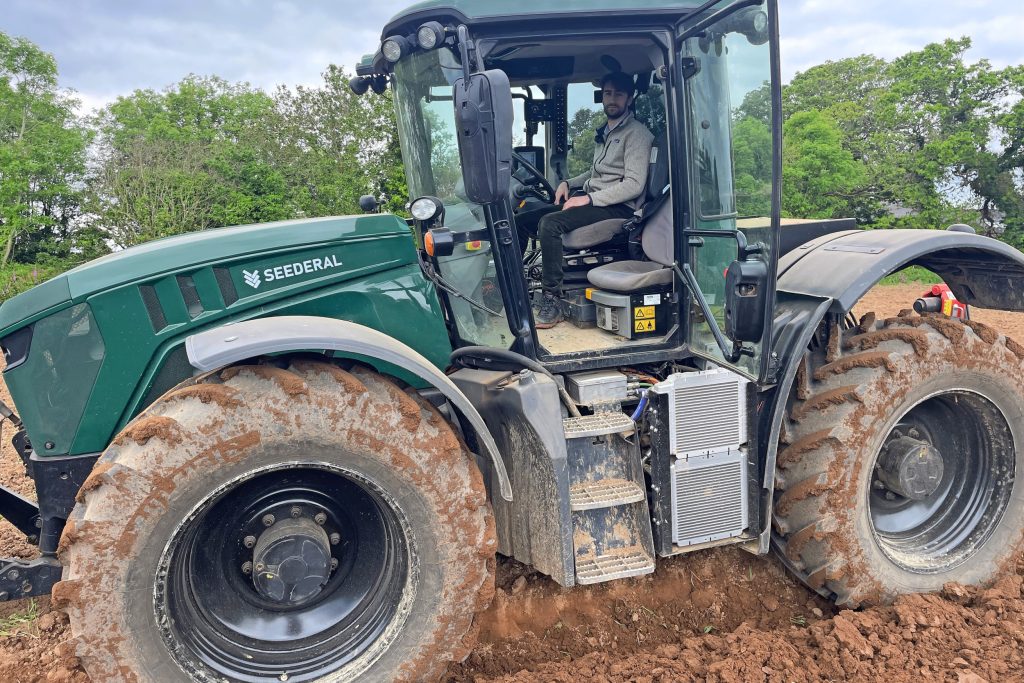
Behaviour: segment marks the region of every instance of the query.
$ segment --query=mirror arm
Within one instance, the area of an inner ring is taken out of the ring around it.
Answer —
[[[736,363],[743,355],[754,356],[753,349],[743,346],[741,342],[733,342],[730,350],[728,341],[722,332],[701,290],[698,282],[689,264],[684,264],[681,269],[678,263],[673,263],[672,267],[675,273],[685,285],[700,308],[720,350],[728,363]]]

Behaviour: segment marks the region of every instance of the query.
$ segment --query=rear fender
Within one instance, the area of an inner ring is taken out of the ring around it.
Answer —
[[[762,450],[766,455],[761,495],[763,528],[756,546],[747,546],[749,550],[764,553],[769,549],[778,441],[789,395],[800,363],[815,331],[826,317],[840,321],[867,292],[886,276],[912,265],[922,266],[941,277],[962,302],[984,308],[1024,312],[1024,254],[1004,243],[981,236],[957,232],[925,230],[858,230],[827,235],[800,246],[780,259],[777,302],[772,351],[776,372],[774,393],[768,392],[766,400],[770,413],[762,424]]]
[[[420,378],[440,391],[474,430],[486,457],[490,458],[499,480],[501,496],[508,501],[512,500],[511,484],[496,444],[483,419],[476,409],[448,377],[414,349],[377,330],[347,321],[309,316],[279,316],[245,321],[212,329],[186,338],[186,349],[189,361],[197,370],[205,372],[264,355],[291,351],[328,350],[356,354],[392,364]]]

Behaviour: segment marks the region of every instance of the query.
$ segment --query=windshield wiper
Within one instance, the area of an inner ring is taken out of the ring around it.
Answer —
[[[437,287],[448,293],[465,301],[473,307],[490,315],[496,317],[502,317],[501,313],[493,310],[481,303],[477,302],[464,294],[452,285],[447,282],[440,273],[438,273],[434,266],[425,256],[421,250],[417,250],[418,257],[421,269],[426,277]]]

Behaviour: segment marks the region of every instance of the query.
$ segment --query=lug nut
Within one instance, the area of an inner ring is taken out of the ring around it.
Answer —
[[[9,572],[8,573],[7,578],[11,580],[15,580],[19,578],[20,575],[18,571],[19,570],[13,569]]]
[[[298,506],[292,506],[290,510],[290,514],[292,518],[297,518],[301,516],[302,512],[301,508]]]
[[[339,545],[341,538],[339,533],[336,532],[329,535],[331,545]]]
[[[331,561],[330,565],[330,569],[332,572],[336,570],[338,566],[339,562],[336,558],[332,558]]]
[[[314,516],[314,520],[316,524],[322,526],[326,523],[327,519],[327,515],[323,512],[319,512]]]
[[[252,535],[244,537],[243,544],[245,548],[249,549],[253,548],[256,543],[256,538]]]
[[[242,565],[241,570],[243,574],[248,575],[252,574],[253,567],[252,562],[247,561]]]
[[[0,591],[0,601],[4,601],[8,600],[10,594],[6,591]]]
[[[257,563],[255,566],[255,570],[258,572],[262,572],[265,568],[265,565],[262,563]]]
[[[261,521],[265,527],[270,527],[275,523],[276,519],[273,514],[268,514],[263,516]]]

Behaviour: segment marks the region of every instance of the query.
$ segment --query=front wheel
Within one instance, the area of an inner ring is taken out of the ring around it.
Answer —
[[[298,362],[285,369],[274,366],[239,367],[171,392],[134,420],[98,462],[61,541],[67,579],[55,588],[55,598],[66,603],[79,656],[94,680],[189,681],[272,681],[434,680],[449,662],[465,657],[474,641],[474,617],[492,598],[495,537],[480,473],[438,411],[372,371],[347,372],[329,364]]]
[[[785,440],[778,457],[774,543],[789,565],[812,587],[846,605],[886,602],[901,594],[940,590],[944,583],[983,584],[991,581],[1019,557],[1024,531],[1024,349],[985,326],[935,317],[904,316],[878,324],[868,318],[856,329],[832,332],[840,338],[806,357],[791,398]]]

